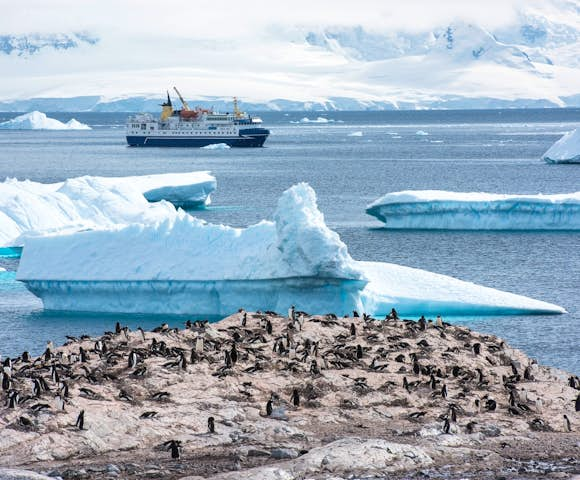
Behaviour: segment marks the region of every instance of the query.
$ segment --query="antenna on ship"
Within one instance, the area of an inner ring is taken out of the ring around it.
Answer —
[[[242,116],[243,116],[243,114],[240,110],[238,104],[238,100],[236,96],[234,96],[233,99],[233,107],[235,116],[238,118]]]

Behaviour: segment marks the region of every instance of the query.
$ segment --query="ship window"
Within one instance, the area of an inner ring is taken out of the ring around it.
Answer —
[[[141,129],[145,130],[146,128],[146,124],[141,124]]]

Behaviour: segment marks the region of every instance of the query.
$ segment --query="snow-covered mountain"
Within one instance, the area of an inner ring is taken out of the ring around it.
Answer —
[[[248,34],[203,29],[201,18],[197,28],[185,29],[176,28],[135,30],[90,27],[90,33],[0,35],[0,110],[23,111],[33,110],[156,111],[165,89],[178,84],[187,98],[198,104],[229,107],[231,95],[242,97],[248,109],[301,110],[531,107],[580,106],[580,0],[530,0],[524,3],[514,1],[514,16],[496,21],[449,14],[429,26],[401,25],[361,18],[344,19],[330,13],[315,22],[297,19],[295,14],[265,22]],[[498,10],[500,4],[490,1],[489,9]]]
[[[98,41],[98,37],[85,32],[77,32],[68,34],[64,33],[46,34],[10,35],[0,35],[0,54],[23,56],[27,56],[37,54],[40,50],[44,49],[65,50],[77,48],[82,44],[95,45]]]

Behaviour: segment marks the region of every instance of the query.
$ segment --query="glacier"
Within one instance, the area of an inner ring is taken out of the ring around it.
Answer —
[[[0,123],[0,129],[36,130],[91,130],[91,127],[78,121],[73,118],[66,123],[61,122],[53,118],[47,117],[45,113],[37,111],[33,111],[16,117],[10,120]]]
[[[576,129],[567,133],[547,150],[541,158],[548,163],[580,163],[580,129]]]
[[[551,195],[510,195],[475,192],[468,193],[430,190],[420,191],[410,190],[386,194],[369,205],[365,212],[384,222],[389,229],[434,229],[457,230],[580,230],[580,192]]]
[[[107,312],[208,315],[226,315],[238,309],[286,311],[291,305],[312,313],[349,313],[354,309],[376,315],[387,314],[394,306],[402,315],[439,314],[450,315],[563,313],[564,309],[552,304],[480,286],[446,276],[386,263],[355,261],[338,235],[328,227],[318,207],[314,190],[303,182],[282,193],[271,221],[262,221],[246,228],[210,224],[181,210],[158,222],[111,226],[97,230],[44,235],[28,239],[18,268],[17,279],[24,282],[30,291],[41,298],[46,309]]]
[[[0,246],[11,247],[22,245],[26,238],[44,233],[95,228],[106,225],[128,224],[138,222],[153,222],[177,214],[175,206],[191,207],[209,204],[211,192],[216,189],[216,179],[207,172],[198,172],[122,177],[95,177],[87,176],[69,179],[63,182],[47,184],[25,180],[7,179],[0,184]]]

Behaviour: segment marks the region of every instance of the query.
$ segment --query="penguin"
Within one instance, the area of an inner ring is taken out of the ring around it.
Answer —
[[[474,343],[473,346],[473,351],[475,355],[480,355],[481,351],[481,343]]]
[[[212,434],[215,433],[215,423],[213,415],[208,418],[208,432]]]
[[[52,356],[52,353],[50,348],[46,348],[46,349],[43,355],[44,359],[45,362],[49,362]]]
[[[293,392],[291,397],[291,401],[295,407],[299,407],[300,403],[300,398],[298,390],[296,388],[292,390],[294,391]]]
[[[441,316],[442,315],[437,315],[436,320],[436,326],[442,328],[443,328],[443,322]]]
[[[69,396],[69,390],[67,382],[61,381],[59,385],[59,390],[60,392],[64,398],[68,398]]]
[[[359,314],[357,310],[353,310],[353,317],[355,318],[359,318]]]
[[[9,396],[8,399],[8,407],[9,409],[13,409],[18,405],[19,401],[19,393],[16,391],[12,391]]]
[[[350,328],[350,335],[354,337],[355,335],[356,337],[356,327],[354,323],[351,323]]]
[[[224,357],[225,367],[227,368],[231,368],[232,366],[232,362],[230,352],[227,350],[225,350],[224,353]]]
[[[443,399],[446,399],[448,395],[448,392],[446,384],[444,384],[442,388],[441,393]]]
[[[28,351],[24,351],[21,357],[23,362],[28,363],[32,360],[31,359],[30,355]]]
[[[241,325],[242,327],[246,327],[247,323],[247,314],[244,310],[242,317]]]
[[[415,361],[413,365],[413,372],[415,375],[419,375],[421,371],[421,369],[419,363]]]
[[[65,409],[65,402],[63,398],[57,393],[55,396],[55,400],[57,408],[57,410],[62,411],[66,410]]]
[[[564,419],[564,427],[565,431],[570,432],[572,431],[571,427],[571,423],[567,415],[565,414],[563,415]]]
[[[576,412],[580,412],[580,395],[579,393],[575,401],[575,410]]]
[[[356,354],[356,358],[360,360],[363,356],[363,349],[361,345],[359,343],[357,346]]]
[[[268,319],[266,323],[266,330],[268,334],[272,334],[273,328],[271,321]]]
[[[202,354],[204,349],[204,340],[202,336],[196,338],[195,351],[198,354]]]
[[[59,375],[55,365],[52,365],[51,368],[51,377],[53,382],[57,384],[59,383]]]
[[[312,360],[311,366],[310,369],[310,373],[316,375],[320,373],[320,372],[317,361],[316,360]]]
[[[82,363],[86,363],[88,360],[88,356],[83,348],[84,347],[79,347],[79,352],[80,360]]]
[[[138,362],[138,357],[137,353],[133,350],[131,350],[128,360],[128,368],[134,368],[137,366]]]
[[[11,377],[8,373],[4,373],[2,377],[2,389],[5,391],[7,391],[11,389],[12,387],[12,381]]]
[[[79,430],[83,430],[84,428],[84,419],[85,411],[83,410],[81,410],[76,420],[75,425]]]
[[[231,349],[230,352],[230,358],[233,366],[234,365],[235,365],[237,361],[238,357],[238,353],[235,344],[233,344]]]
[[[528,381],[533,381],[534,379],[531,366],[527,366],[524,371],[524,379]]]
[[[269,399],[266,405],[266,410],[267,416],[271,416],[271,415],[273,411],[272,401],[273,400]]]
[[[290,321],[294,322],[295,320],[295,307],[293,304],[290,309],[288,311],[288,317]]]
[[[449,421],[446,417],[444,422],[443,429],[443,433],[445,434],[449,434],[450,432],[450,426],[451,426]]]
[[[409,391],[409,385],[408,381],[406,377],[403,377],[403,388],[408,391]]]
[[[115,332],[116,334],[120,334],[122,330],[121,326],[119,322],[116,322],[115,328]]]
[[[165,443],[166,445],[167,450],[171,452],[171,458],[174,459],[179,459],[180,457],[181,442],[179,441],[172,440],[170,441]]]
[[[146,339],[145,334],[145,332],[142,327],[141,328],[140,326],[136,329],[141,333],[143,341],[147,340]]]

